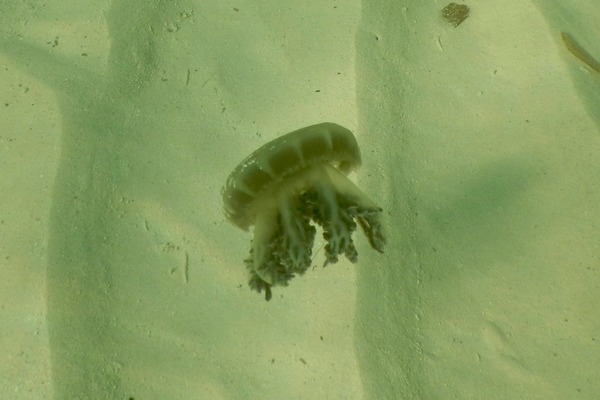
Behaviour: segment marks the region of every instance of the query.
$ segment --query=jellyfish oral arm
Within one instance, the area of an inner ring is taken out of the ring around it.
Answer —
[[[372,247],[381,252],[385,242],[378,219],[381,210],[357,187],[341,172],[329,165],[319,165],[298,172],[263,195],[256,203],[257,209],[253,211],[256,216],[252,246],[252,256],[248,266],[255,289],[266,288],[275,285],[286,286],[295,275],[301,275],[310,267],[313,243],[316,232],[314,224],[322,226],[325,241],[326,264],[337,263],[339,254],[343,254],[353,263],[357,261],[358,255],[352,237],[357,225],[355,219],[364,231]]]
[[[382,253],[385,243],[385,239],[379,219],[379,215],[382,209],[373,202],[370,198],[342,173],[336,169],[326,165],[327,172],[333,187],[339,195],[351,200],[355,204],[348,207],[348,211],[351,217],[356,219],[367,238],[372,248]]]
[[[332,166],[326,165],[324,169],[327,179],[322,179],[315,185],[318,189],[322,204],[327,207],[321,211],[325,216],[325,220],[318,223],[323,226],[328,244],[326,248],[327,254],[327,262],[336,262],[338,254],[344,253],[351,262],[357,262],[357,254],[352,239],[352,234],[356,227],[354,220],[358,221],[370,244],[376,250],[382,253],[385,240],[379,220],[379,215],[382,210],[362,191],[341,172]]]

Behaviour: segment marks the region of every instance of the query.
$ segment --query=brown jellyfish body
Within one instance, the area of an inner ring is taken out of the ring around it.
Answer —
[[[229,221],[245,230],[254,225],[250,256],[245,261],[250,277],[249,286],[260,293],[264,288],[266,300],[270,299],[272,286],[287,286],[289,281],[297,274],[302,275],[311,265],[312,249],[316,232],[315,224],[321,225],[326,242],[325,249],[326,263],[337,263],[339,254],[343,254],[352,262],[357,262],[357,254],[352,237],[358,223],[364,232],[372,248],[382,253],[385,241],[379,220],[381,209],[347,178],[347,174],[359,166],[361,162],[360,151],[352,131],[333,123],[322,123],[297,130],[280,137],[264,145],[244,159],[230,174],[222,191],[224,211]]]

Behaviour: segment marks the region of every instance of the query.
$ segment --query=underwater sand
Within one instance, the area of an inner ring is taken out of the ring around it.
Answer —
[[[575,8],[558,1],[472,2],[468,18],[456,27],[441,18],[442,2],[401,1],[359,2],[254,1],[201,3],[193,1],[155,2],[113,1],[0,4],[0,202],[0,398],[23,399],[471,399],[593,399],[600,390],[600,270],[599,259],[600,76],[592,61],[600,59],[600,9],[594,0],[580,1]],[[351,178],[383,208],[388,243],[384,255],[372,251],[359,231],[355,236],[360,258],[356,265],[345,260],[321,269],[323,240],[316,241],[314,267],[285,288],[274,287],[272,301],[248,289],[244,262],[252,236],[228,223],[221,211],[220,188],[235,165],[260,145],[292,130],[323,121],[337,122],[356,133],[364,164]]]

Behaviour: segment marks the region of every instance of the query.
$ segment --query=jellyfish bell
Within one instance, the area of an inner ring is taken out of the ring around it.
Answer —
[[[360,152],[354,135],[347,129],[332,123],[323,123],[303,128],[284,135],[264,145],[240,162],[229,176],[222,192],[224,211],[230,222],[247,231],[255,217],[255,211],[252,206],[256,198],[267,189],[284,180],[300,170],[304,170],[316,164],[330,164],[346,174],[357,168],[361,162]]]
[[[336,263],[339,255],[343,254],[352,262],[356,262],[358,255],[351,236],[359,223],[373,249],[382,252],[385,241],[379,220],[381,209],[347,178],[347,174],[358,167],[361,162],[360,150],[352,131],[333,123],[323,123],[303,128],[284,135],[264,145],[244,159],[229,176],[222,190],[224,212],[229,221],[245,231],[254,226],[250,257],[245,260],[250,276],[249,284],[252,289],[261,292],[264,288],[266,300],[271,299],[271,286],[285,286],[297,274],[301,275],[310,267],[313,243],[316,232],[315,224],[322,226],[325,245],[326,263]]]

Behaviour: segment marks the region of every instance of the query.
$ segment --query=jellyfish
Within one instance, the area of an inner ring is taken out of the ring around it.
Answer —
[[[364,193],[348,179],[347,175],[361,164],[361,155],[355,138],[351,131],[337,124],[327,122],[306,127],[284,135],[264,145],[244,159],[229,176],[221,192],[225,215],[232,224],[247,231],[253,226],[253,236],[249,257],[244,261],[249,274],[249,287],[259,293],[265,290],[265,299],[270,301],[272,286],[286,286],[295,275],[303,275],[312,264],[312,253],[317,224],[321,227],[324,239],[325,265],[336,263],[341,253],[354,264],[358,256],[352,236],[359,224],[372,248],[382,253],[385,241],[380,220],[381,209]]]

